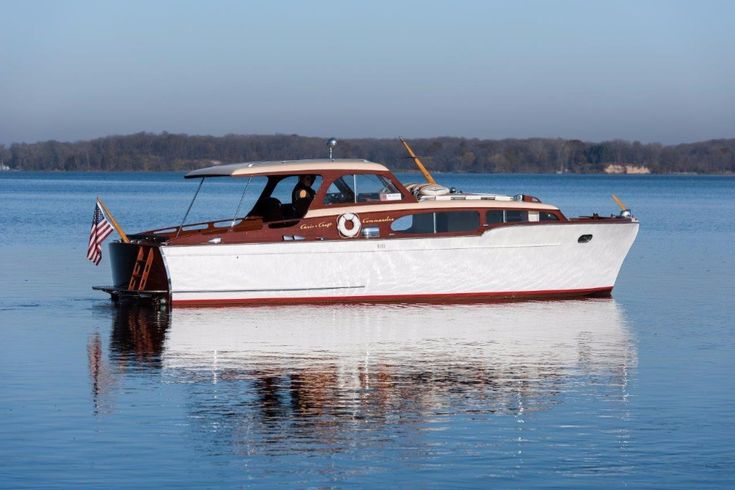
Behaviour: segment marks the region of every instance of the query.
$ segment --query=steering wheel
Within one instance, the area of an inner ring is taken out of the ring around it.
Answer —
[[[327,194],[326,198],[327,204],[336,204],[341,203],[348,202],[344,193],[330,193],[332,194]]]

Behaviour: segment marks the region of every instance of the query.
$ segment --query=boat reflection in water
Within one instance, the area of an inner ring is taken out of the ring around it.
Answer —
[[[476,414],[515,415],[548,409],[563,402],[566,393],[587,389],[608,399],[625,402],[629,369],[636,364],[635,349],[620,308],[613,299],[552,302],[534,302],[482,305],[381,305],[270,307],[239,309],[180,309],[169,313],[143,309],[118,309],[114,322],[110,351],[113,370],[123,377],[133,367],[163,374],[165,382],[186,383],[189,415],[219,432],[228,427],[238,446],[263,449],[291,438],[339,445],[360,438],[389,424],[423,424],[440,414]]]

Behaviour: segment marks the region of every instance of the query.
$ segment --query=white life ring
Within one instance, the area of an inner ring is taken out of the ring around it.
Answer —
[[[345,213],[338,218],[337,228],[341,235],[347,238],[352,238],[358,235],[360,231],[361,225],[360,219],[356,214],[350,213]]]
[[[419,187],[418,191],[421,196],[441,196],[446,195],[450,193],[450,189],[446,187],[439,184],[424,184]]]
[[[424,196],[431,197],[441,196],[449,194],[452,191],[448,188],[439,184],[431,184],[426,183],[422,184],[407,184],[406,189],[416,197],[420,197]]]

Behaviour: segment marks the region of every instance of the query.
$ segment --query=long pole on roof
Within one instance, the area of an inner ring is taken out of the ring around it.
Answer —
[[[419,158],[415,153],[409,144],[402,138],[398,138],[408,153],[410,158],[412,158],[414,162],[421,172],[428,183],[432,184],[436,184],[436,181],[425,167]]]

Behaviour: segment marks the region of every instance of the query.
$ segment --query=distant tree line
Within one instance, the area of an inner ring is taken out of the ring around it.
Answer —
[[[409,140],[417,154],[425,158],[425,164],[434,171],[505,173],[516,172],[540,172],[551,173],[561,170],[573,173],[600,173],[609,164],[645,165],[654,173],[735,173],[735,138],[667,146],[617,140],[595,143],[573,140],[537,138],[492,140],[438,137]],[[105,137],[86,141],[69,142],[49,141],[33,143],[15,143],[8,146],[0,145],[0,163],[13,169],[51,171],[182,171],[210,165],[217,162],[225,163],[247,161],[322,158],[327,156],[326,139],[293,135],[228,135],[220,137],[164,133],[159,134],[147,133]],[[397,170],[414,168],[397,139],[340,139],[334,158],[362,158],[387,164]]]

